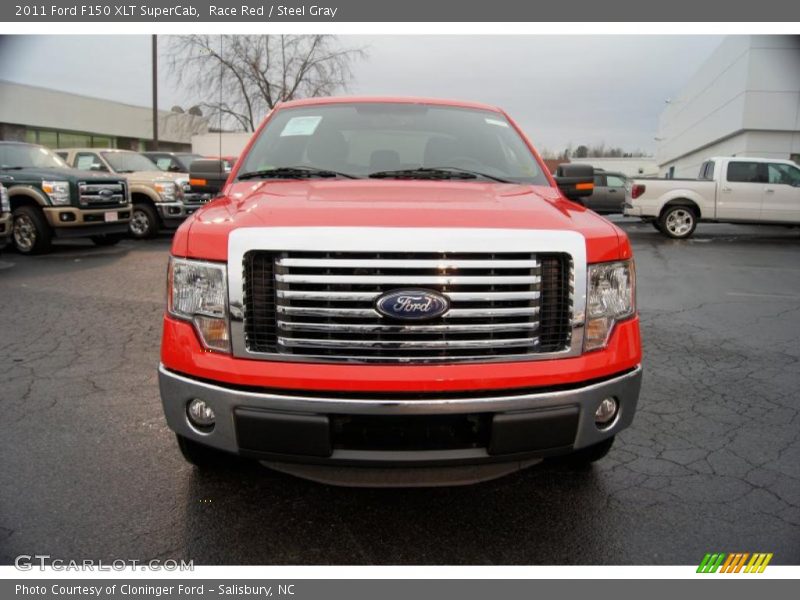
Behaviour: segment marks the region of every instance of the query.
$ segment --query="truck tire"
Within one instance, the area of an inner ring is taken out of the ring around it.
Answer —
[[[651,225],[658,231],[663,233],[661,226],[658,220],[652,220],[654,221],[650,221]]]
[[[160,222],[157,214],[154,208],[148,204],[142,203],[136,203],[133,207],[129,228],[130,235],[136,239],[149,239],[154,237],[158,233],[160,226]]]
[[[12,239],[17,250],[22,255],[32,255],[44,253],[50,250],[52,239],[52,231],[40,211],[32,206],[21,206],[13,211]]]
[[[697,216],[695,212],[691,207],[683,205],[673,205],[664,209],[658,219],[659,230],[665,235],[674,239],[686,239],[692,235],[697,225]]]
[[[183,436],[176,434],[178,446],[185,460],[199,469],[211,469],[234,463],[236,458],[235,456],[225,452],[197,442]]]
[[[90,236],[91,241],[98,246],[112,246],[117,244],[124,237],[123,234],[106,234],[100,235]]]

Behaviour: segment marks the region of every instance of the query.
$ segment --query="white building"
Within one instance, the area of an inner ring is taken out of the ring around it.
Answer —
[[[153,128],[152,108],[133,105],[51,89],[0,80],[0,140],[24,141],[41,144],[52,148],[67,147],[84,147],[119,148],[141,151],[152,149]],[[208,119],[203,117],[169,111],[159,111],[159,150],[190,150],[192,135],[208,132]]]
[[[800,36],[765,35],[761,36],[728,36],[691,79],[687,85],[670,99],[660,118],[656,158],[661,176],[696,177],[703,159],[712,156],[748,156],[794,160],[800,164]]]

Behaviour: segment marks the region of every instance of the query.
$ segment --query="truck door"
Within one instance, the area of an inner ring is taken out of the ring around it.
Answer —
[[[760,219],[767,174],[766,163],[741,160],[729,160],[725,172],[720,174],[720,182],[717,195],[717,218],[721,220],[742,221],[756,221]]]
[[[606,191],[606,196],[604,200],[603,209],[606,212],[622,212],[622,207],[625,196],[625,179],[617,175],[611,174],[607,174],[606,179],[607,186]]]
[[[800,168],[780,163],[767,163],[768,182],[764,189],[762,212],[762,220],[767,221],[787,222],[800,223]]]

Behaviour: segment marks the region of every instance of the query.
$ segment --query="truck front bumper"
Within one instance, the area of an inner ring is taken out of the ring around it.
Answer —
[[[116,234],[123,234],[127,232],[130,218],[133,207],[129,204],[123,206],[95,209],[83,209],[71,206],[58,207],[52,206],[44,207],[43,211],[48,223],[52,228],[55,236],[60,238],[69,237],[82,237],[95,235]]]
[[[196,211],[207,203],[201,201],[195,202],[186,200],[188,202],[163,202],[155,204],[162,220],[166,226],[177,226]]]
[[[522,390],[416,394],[346,393],[301,393],[240,388],[206,382],[173,372],[161,365],[159,369],[160,390],[168,426],[180,435],[218,449],[269,462],[346,466],[381,467],[452,466],[521,461],[562,454],[602,442],[628,426],[634,417],[643,373],[640,366],[603,379],[563,386]],[[188,419],[187,403],[196,397],[206,402],[216,413],[216,423],[211,431],[197,429]],[[607,397],[615,398],[620,408],[610,425],[599,429],[594,418],[597,407]]]

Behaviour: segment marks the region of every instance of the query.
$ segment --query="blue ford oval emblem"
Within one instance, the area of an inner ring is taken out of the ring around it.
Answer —
[[[437,291],[422,289],[398,289],[386,293],[380,296],[376,301],[375,307],[378,312],[387,317],[404,320],[422,320],[431,319],[441,316],[449,310],[450,306],[448,299]]]

